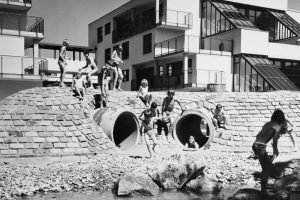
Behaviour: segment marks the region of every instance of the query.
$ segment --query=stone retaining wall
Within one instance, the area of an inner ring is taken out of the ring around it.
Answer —
[[[93,96],[97,91],[91,91],[83,103],[79,102],[78,98],[72,96],[69,88],[64,89],[58,88],[36,88],[22,91],[21,91],[0,101],[0,157],[54,156],[79,155],[94,154],[98,152],[115,150],[115,147],[103,132],[91,118],[94,109]],[[227,116],[230,130],[222,130],[222,134],[216,134],[211,148],[216,148],[237,151],[251,151],[251,147],[256,135],[260,131],[263,124],[270,120],[271,115],[275,108],[282,108],[286,114],[295,125],[294,133],[297,137],[297,142],[299,143],[300,132],[299,128],[300,124],[300,93],[283,91],[281,92],[259,93],[202,93],[176,92],[176,96],[181,102],[185,110],[196,109],[203,107],[208,109],[213,108],[219,103],[223,105]],[[109,99],[108,106],[111,107],[132,109],[138,116],[146,107],[136,96],[136,92],[111,92]],[[292,147],[292,143],[288,135],[281,138],[279,142],[279,151],[284,152],[290,151]],[[166,94],[165,92],[153,92],[154,99],[159,105],[159,109],[161,109],[161,103]],[[182,112],[177,105],[174,110],[178,115]]]
[[[9,157],[20,157],[43,156],[51,155],[52,156],[61,156],[94,154],[100,151],[104,151],[115,148],[103,132],[101,128],[96,125],[89,117],[89,113],[93,109],[93,105],[79,102],[77,98],[72,96],[70,89],[50,88],[35,88],[22,91],[8,97],[0,102],[0,156]]]

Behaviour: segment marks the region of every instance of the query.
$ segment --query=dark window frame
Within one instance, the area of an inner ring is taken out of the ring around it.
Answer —
[[[106,50],[105,48],[104,57],[105,63],[110,60],[111,60],[111,56],[112,52],[111,53],[111,48],[107,48]]]
[[[129,59],[130,53],[129,54],[130,50],[129,52],[130,47],[129,49],[130,45],[128,40],[127,42],[123,42],[122,45],[123,49],[122,54],[122,59],[124,60]]]
[[[99,43],[103,42],[103,26],[99,27],[97,29],[97,43]]]
[[[111,23],[109,22],[110,23],[106,23],[104,27],[106,28],[104,28],[105,30],[105,35],[107,35],[111,33]]]
[[[143,54],[148,54],[152,52],[152,33],[149,33],[143,36]]]
[[[122,70],[122,72],[124,76],[123,82],[128,82],[129,80],[129,69],[125,69],[127,70]]]

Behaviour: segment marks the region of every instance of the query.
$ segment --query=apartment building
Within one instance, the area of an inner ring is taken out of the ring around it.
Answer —
[[[23,89],[40,86],[51,86],[56,85],[59,81],[60,71],[57,63],[59,51],[62,41],[57,41],[58,44],[51,44],[42,42],[45,36],[44,29],[44,20],[42,17],[28,16],[28,12],[32,6],[32,0],[0,0],[0,100],[13,93]],[[67,56],[70,60],[67,61],[68,65],[66,67],[67,72],[65,82],[70,85],[72,81],[73,74],[77,72],[79,68],[85,65],[85,59],[83,55],[84,50],[93,51],[93,49],[86,47],[71,45],[67,50]],[[97,83],[97,77],[94,77],[92,82]]]
[[[110,55],[115,47],[119,45],[123,46],[123,58],[124,62],[121,67],[125,76],[123,88],[127,90],[136,90],[142,78],[149,79],[151,89],[156,90],[171,88],[219,88],[227,91],[248,92],[276,90],[297,90],[300,85],[299,77],[300,57],[300,49],[299,45],[300,27],[299,23],[290,16],[287,8],[288,0],[199,0],[132,0],[89,24],[89,47],[97,49],[96,56],[98,64],[103,65]]]
[[[44,21],[42,17],[28,16],[27,11],[31,8],[32,4],[31,0],[0,0],[0,88],[1,94],[0,98],[4,97],[9,94],[19,89],[41,85],[42,85],[42,78],[39,74],[39,66],[43,65],[44,60],[38,58],[37,50],[39,41],[44,38]],[[32,57],[25,56],[25,49],[31,46],[33,47]]]

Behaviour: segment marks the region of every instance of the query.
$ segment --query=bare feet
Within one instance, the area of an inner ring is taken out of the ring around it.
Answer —
[[[116,89],[119,91],[124,91],[120,88]]]

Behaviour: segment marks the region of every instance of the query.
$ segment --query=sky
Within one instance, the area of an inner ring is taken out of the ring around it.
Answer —
[[[65,38],[70,39],[71,45],[84,46],[88,46],[88,24],[130,0],[32,0],[32,7],[27,14],[31,16],[43,17],[45,21],[45,38],[41,42],[45,43],[49,43],[60,44]]]
[[[48,43],[60,44],[65,38],[70,39],[71,45],[84,46],[88,46],[88,24],[130,0],[32,0],[32,7],[27,15],[43,17],[45,20],[45,38],[41,42]],[[300,10],[300,0],[289,0],[289,9]]]

